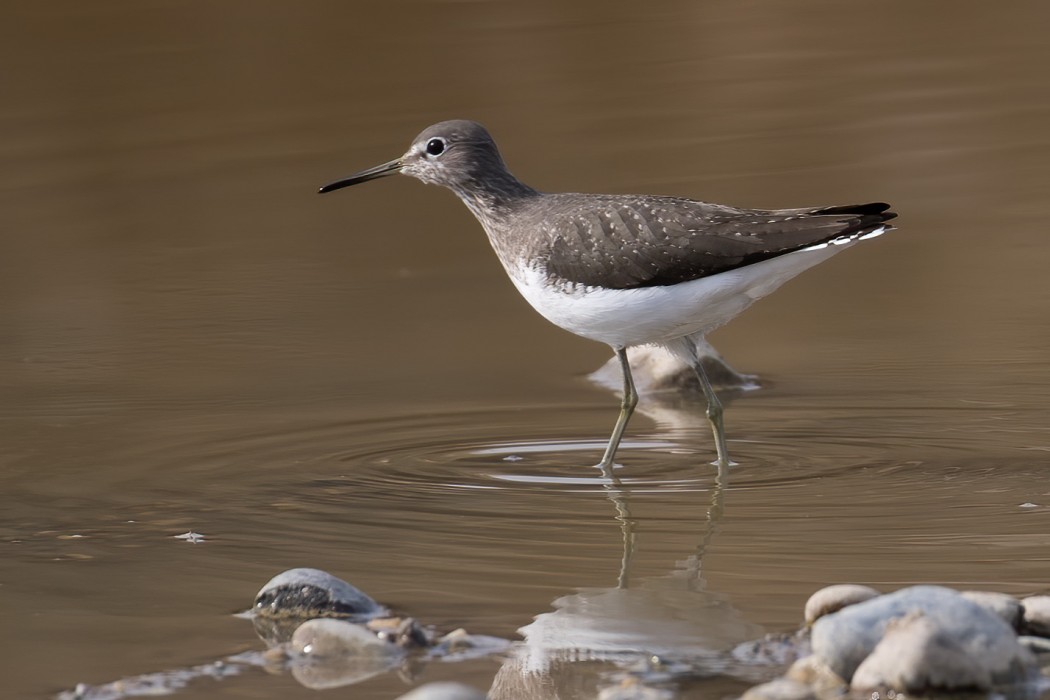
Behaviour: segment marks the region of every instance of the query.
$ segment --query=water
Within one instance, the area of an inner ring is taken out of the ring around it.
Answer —
[[[0,671],[9,697],[47,697],[65,688],[198,664],[263,646],[237,617],[267,578],[291,566],[323,567],[390,605],[439,627],[515,638],[517,628],[556,629],[560,644],[597,650],[616,641],[697,657],[760,633],[795,628],[807,595],[828,582],[862,582],[887,590],[922,581],[1021,594],[1045,592],[1050,578],[1050,380],[1046,235],[1050,101],[1045,5],[846,4],[669,3],[656,10],[625,3],[529,4],[445,2],[266,4],[66,1],[8,7],[0,27],[3,98],[0,108],[0,494],[0,594],[5,612]],[[422,126],[446,117],[476,118],[491,127],[516,175],[540,189],[667,193],[770,208],[886,199],[902,214],[899,231],[848,251],[799,278],[711,338],[736,367],[762,375],[768,386],[731,400],[726,420],[735,467],[726,490],[716,488],[709,432],[696,402],[644,403],[621,451],[623,492],[609,492],[592,469],[615,417],[617,398],[584,379],[609,353],[547,325],[515,295],[470,214],[448,193],[399,178],[318,199],[319,184],[398,155]],[[516,670],[497,659],[427,666],[414,677],[385,674],[354,687],[354,698],[393,698],[416,682],[448,678],[513,688]],[[314,697],[290,676],[249,672],[233,680],[193,682],[180,697]],[[590,697],[612,674],[611,664],[547,658],[561,697]],[[682,697],[738,692],[745,683],[699,675]],[[192,530],[206,539],[196,545],[174,537]]]

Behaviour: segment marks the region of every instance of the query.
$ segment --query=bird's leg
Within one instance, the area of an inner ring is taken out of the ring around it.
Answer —
[[[627,424],[638,402],[638,396],[634,384],[626,351],[624,347],[613,347],[616,357],[620,360],[624,381],[623,396],[620,412],[609,441],[601,461],[597,466],[605,470],[611,469],[616,452]]]
[[[696,346],[691,338],[682,338],[683,343],[690,352],[692,359],[691,363],[700,383],[707,402],[707,409],[706,414],[712,428],[718,457],[716,464],[719,469],[719,479],[725,476],[725,469],[734,464],[729,457],[726,444],[723,420],[723,408],[708,378],[701,361],[697,356]]]

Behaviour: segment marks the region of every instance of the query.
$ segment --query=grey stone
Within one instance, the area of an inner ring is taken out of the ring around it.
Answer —
[[[1043,637],[1050,637],[1050,595],[1040,595],[1024,598],[1021,602],[1024,608],[1024,628],[1028,634]]]
[[[676,391],[699,395],[701,391],[700,383],[693,368],[663,348],[656,346],[639,346],[633,348],[629,358],[632,373],[638,393],[645,395],[655,392]],[[712,385],[723,390],[750,390],[760,388],[757,376],[742,373],[731,367],[710,343],[704,340],[697,344],[697,354]],[[622,390],[623,381],[619,360],[613,357],[590,375],[590,379],[597,384],[616,391]]]
[[[819,619],[813,624],[812,639],[813,652],[823,659],[837,675],[851,683],[858,668],[878,645],[891,621],[919,611],[924,621],[918,629],[922,635],[930,636],[926,623],[932,624],[937,636],[956,641],[960,651],[971,663],[983,667],[994,684],[1024,681],[1035,665],[1031,654],[1021,647],[1013,630],[1002,618],[950,589],[933,586],[915,586],[853,605]],[[910,642],[912,647],[921,649],[924,641]]]
[[[806,624],[811,625],[819,618],[838,611],[847,606],[863,602],[882,594],[875,589],[867,586],[854,584],[838,584],[825,587],[812,594],[805,605],[804,614]]]
[[[816,697],[812,688],[800,682],[784,678],[780,678],[751,688],[744,693],[740,700],[815,700]]]
[[[1024,609],[1020,601],[1013,596],[1004,593],[980,591],[963,591],[961,595],[994,613],[1000,617],[1015,630],[1020,630],[1023,618]]]
[[[673,700],[674,694],[670,690],[648,686],[641,682],[636,678],[629,678],[618,684],[600,689],[597,696],[597,700]]]
[[[367,654],[388,656],[399,654],[399,649],[395,644],[385,641],[369,630],[357,624],[343,620],[327,618],[317,618],[306,622],[298,627],[292,637],[291,644],[293,650],[300,655],[322,658],[328,658]]]
[[[906,693],[921,693],[933,690],[990,690],[993,684],[991,670],[985,665],[976,661],[962,640],[955,639],[921,611],[916,610],[888,622],[884,635],[870,655],[859,665],[851,681],[851,689],[864,692],[890,690]]]
[[[731,650],[731,657],[736,661],[749,666],[760,666],[764,665],[785,666],[797,660],[810,654],[809,629],[804,628],[793,633],[769,633],[759,639],[739,644]]]
[[[398,666],[404,658],[404,651],[395,644],[382,640],[375,634],[360,625],[344,620],[328,618],[317,618],[305,622],[294,631],[290,645],[292,652],[290,671],[297,681],[306,687],[320,689],[346,686],[385,673]]]
[[[454,682],[431,682],[418,687],[398,697],[397,700],[485,700],[486,695],[469,686]]]
[[[1038,655],[1050,655],[1050,639],[1045,637],[1031,636],[1021,636],[1017,639],[1023,646]]]
[[[267,618],[333,616],[343,616],[362,620],[384,614],[386,610],[370,597],[350,584],[324,571],[310,568],[297,568],[282,572],[265,584],[256,596],[253,608],[255,615]]]
[[[839,695],[846,690],[847,685],[845,681],[834,672],[822,658],[816,655],[809,655],[794,662],[783,676],[787,679],[801,683],[824,695]]]

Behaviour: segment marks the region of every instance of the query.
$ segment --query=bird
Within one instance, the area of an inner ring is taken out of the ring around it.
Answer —
[[[888,222],[897,216],[886,203],[775,209],[742,208],[670,196],[541,192],[525,184],[511,173],[487,128],[473,120],[447,120],[423,129],[402,156],[320,187],[321,194],[399,173],[452,190],[475,216],[513,284],[530,305],[550,322],[576,335],[609,345],[623,370],[623,390],[620,410],[598,467],[611,471],[622,436],[639,400],[626,351],[640,345],[662,345],[695,369],[705,398],[720,474],[732,464],[726,442],[722,406],[698,358],[697,347],[707,336],[791,278],[858,242],[894,229]]]

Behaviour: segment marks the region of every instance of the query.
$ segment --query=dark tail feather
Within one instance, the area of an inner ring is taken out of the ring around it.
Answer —
[[[876,223],[888,221],[897,217],[897,213],[889,211],[891,204],[879,202],[865,204],[834,206],[817,209],[810,212],[815,215],[841,215],[866,218],[865,223]]]

